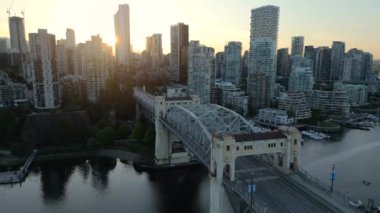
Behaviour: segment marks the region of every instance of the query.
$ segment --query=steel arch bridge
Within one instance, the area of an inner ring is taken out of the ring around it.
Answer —
[[[229,134],[233,134],[252,133],[256,132],[255,129],[247,120],[237,113],[224,107],[213,104],[204,104],[200,105],[186,105],[170,107],[167,111],[165,116],[160,118],[160,122],[182,141],[185,145],[208,169],[210,169],[211,157],[211,151],[213,136],[218,133]]]

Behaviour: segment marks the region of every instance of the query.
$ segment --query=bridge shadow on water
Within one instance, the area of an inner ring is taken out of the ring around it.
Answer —
[[[149,178],[157,196],[158,212],[167,213],[204,213],[208,212],[208,205],[206,212],[203,204],[210,197],[202,197],[202,189],[210,187],[202,187],[203,184],[208,184],[208,172],[202,165],[163,171],[148,172]]]

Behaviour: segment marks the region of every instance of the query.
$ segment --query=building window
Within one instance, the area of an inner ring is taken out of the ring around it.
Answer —
[[[236,150],[239,151],[239,146],[238,147],[237,145]]]
[[[294,143],[294,145],[297,145],[297,140],[295,138]]]
[[[227,152],[228,151],[230,150],[230,146],[228,144],[226,147]]]
[[[281,142],[281,147],[283,147],[283,142]]]

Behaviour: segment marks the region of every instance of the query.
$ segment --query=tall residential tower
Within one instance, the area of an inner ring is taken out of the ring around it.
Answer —
[[[47,30],[43,29],[39,29],[37,33],[29,33],[29,40],[33,74],[33,82],[34,104],[36,109],[46,110],[47,109],[54,109],[60,107],[59,81],[58,77],[56,59],[56,44],[55,35],[48,34]]]
[[[251,28],[250,35],[249,68],[247,89],[250,99],[250,106],[259,108],[261,107],[268,106],[274,97],[276,66],[277,60],[276,56],[278,32],[279,14],[279,7],[268,5],[270,6],[265,6],[251,10]]]
[[[188,51],[189,35],[189,26],[182,23],[180,23],[171,26],[171,45],[170,64],[171,80],[178,83],[183,84],[187,84],[187,78],[188,70],[187,72],[188,63],[188,59],[187,55]]]
[[[215,69],[214,64],[214,49],[205,46],[200,44],[199,41],[190,41],[189,45],[188,54],[188,90],[191,95],[197,95],[200,99],[200,104],[209,104],[210,102],[211,87],[212,75]]]
[[[131,60],[131,55],[130,34],[130,25],[129,6],[126,4],[120,4],[117,12],[114,16],[115,31],[116,41],[115,49],[116,57],[116,61],[117,65],[120,65],[129,68]]]

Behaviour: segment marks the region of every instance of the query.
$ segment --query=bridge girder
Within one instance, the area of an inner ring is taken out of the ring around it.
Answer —
[[[232,134],[251,133],[255,132],[255,128],[245,119],[237,113],[224,107],[213,104],[209,104],[205,105],[190,105],[174,106],[168,109],[165,118],[160,118],[160,121],[174,134],[180,139],[182,140],[185,145],[206,167],[210,168],[211,148],[214,133],[215,134],[221,133],[224,134]]]

